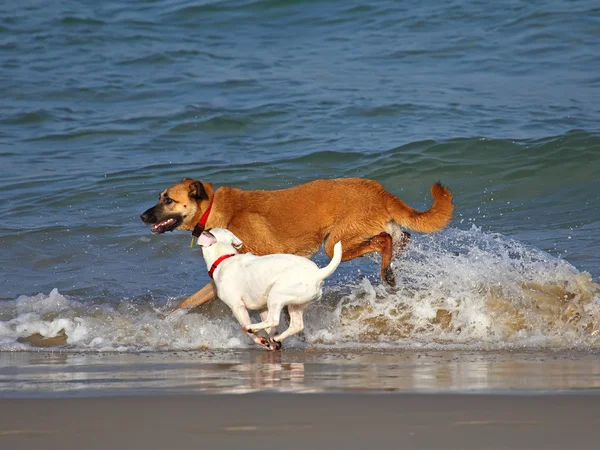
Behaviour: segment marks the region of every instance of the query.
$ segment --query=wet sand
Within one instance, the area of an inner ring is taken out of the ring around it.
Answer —
[[[291,350],[275,353],[250,350],[244,351],[117,354],[47,352],[0,353],[0,449],[196,449],[200,448],[231,449],[309,448],[342,449],[596,449],[600,440],[600,361],[598,354],[579,352],[555,353],[514,352],[360,351],[308,351]]]
[[[149,396],[57,399],[0,399],[0,449],[52,449],[69,450],[92,449],[275,449],[426,449],[553,449],[560,450],[597,449],[600,435],[600,396],[564,395],[515,396],[511,395],[349,394],[270,394],[218,395],[211,394],[186,396]]]

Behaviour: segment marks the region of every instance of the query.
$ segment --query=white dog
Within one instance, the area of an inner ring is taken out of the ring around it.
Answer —
[[[251,253],[238,254],[237,250],[242,246],[242,241],[227,229],[213,228],[209,231],[204,231],[198,239],[198,245],[202,247],[203,256],[209,270],[209,274],[214,280],[219,298],[229,306],[244,331],[249,333],[255,343],[272,350],[279,349],[284,339],[303,330],[303,312],[309,303],[321,297],[323,281],[334,273],[341,261],[342,253],[341,241],[335,244],[333,258],[326,267],[320,268],[309,259],[291,254],[277,254],[262,256],[257,256]],[[276,327],[279,323],[281,311],[287,305],[291,323],[287,330],[270,340],[254,335],[257,331]],[[253,325],[247,310],[263,310],[266,306],[268,310],[261,313],[262,322]]]

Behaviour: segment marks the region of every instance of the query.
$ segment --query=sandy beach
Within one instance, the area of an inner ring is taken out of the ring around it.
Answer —
[[[344,351],[311,352],[290,350],[276,353],[260,351],[184,352],[121,354],[50,352],[0,353],[0,449],[151,449],[243,448],[404,449],[595,449],[600,435],[600,359],[591,352],[536,352]]]
[[[227,449],[304,448],[323,449],[498,449],[591,450],[597,448],[600,423],[598,412],[600,397],[596,395],[460,395],[396,394],[347,394],[270,394],[158,396],[58,399],[0,399],[0,447],[4,449],[189,449],[206,448]]]

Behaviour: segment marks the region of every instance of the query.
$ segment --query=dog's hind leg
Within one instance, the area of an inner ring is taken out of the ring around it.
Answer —
[[[261,319],[261,323],[266,321],[268,317],[268,309],[267,309],[260,311],[259,315]],[[272,328],[267,328],[263,330],[269,335],[270,335],[273,330]]]
[[[260,312],[260,317],[263,322],[267,320],[268,314],[268,309],[266,309]],[[274,328],[266,328],[265,331],[269,336],[270,338],[271,334],[276,330]]]
[[[290,317],[290,324],[288,328],[282,333],[274,337],[273,340],[277,342],[281,342],[288,337],[298,333],[304,329],[303,317],[303,313],[308,304],[296,305],[291,304],[287,306]]]
[[[339,240],[342,241],[343,248],[342,261],[350,260],[364,255],[368,253],[377,252],[381,253],[382,259],[381,272],[380,272],[382,280],[392,287],[395,286],[395,277],[391,268],[391,263],[394,251],[392,238],[390,234],[386,232],[382,232],[377,235],[365,239],[355,237],[350,239],[346,239],[342,236],[329,236],[325,245],[325,251],[331,258],[333,254],[333,244]],[[407,245],[405,241],[402,246]]]

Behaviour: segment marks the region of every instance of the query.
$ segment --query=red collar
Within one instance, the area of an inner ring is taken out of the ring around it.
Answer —
[[[202,232],[204,231],[206,224],[207,221],[212,208],[214,198],[210,203],[208,208],[203,214],[200,219],[198,223],[194,228],[193,233],[192,231],[192,236],[197,237],[199,237]]]
[[[208,270],[208,275],[212,278],[213,278],[213,274],[216,269],[220,263],[227,259],[231,257],[236,256],[236,254],[225,254],[227,255],[223,255],[216,260],[212,265],[209,271]]]

